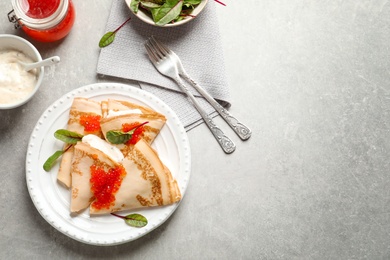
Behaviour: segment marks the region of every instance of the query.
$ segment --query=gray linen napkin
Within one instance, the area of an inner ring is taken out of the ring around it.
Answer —
[[[127,24],[118,31],[114,42],[101,50],[98,62],[97,73],[103,75],[139,81],[141,88],[157,96],[174,110],[186,129],[188,130],[202,122],[199,114],[172,80],[160,74],[154,67],[149,60],[143,44],[149,37],[153,35],[170,48],[180,57],[187,73],[225,107],[230,107],[230,95],[226,75],[216,12],[214,1],[209,1],[202,13],[197,16],[194,20],[180,26],[168,28],[157,27],[144,23],[131,13],[124,0],[114,0],[111,9],[105,32],[114,30],[129,17],[133,17]],[[198,99],[208,114],[215,115],[215,110],[200,96]],[[194,94],[199,95],[193,88],[189,87]]]

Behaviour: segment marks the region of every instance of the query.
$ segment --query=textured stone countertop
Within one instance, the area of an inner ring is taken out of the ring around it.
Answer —
[[[67,237],[48,224],[37,211],[26,188],[25,160],[29,138],[36,122],[47,107],[64,94],[81,86],[107,80],[97,76],[96,69],[99,51],[96,45],[104,32],[112,1],[73,0],[77,11],[77,19],[71,34],[61,42],[47,44],[32,41],[44,57],[59,55],[62,62],[53,70],[49,69],[40,90],[32,100],[20,108],[0,112],[0,196],[1,200],[0,259],[86,259],[90,258],[111,259],[390,259],[390,180],[389,176],[390,148],[390,4],[387,0],[301,1],[264,0],[224,1],[227,5],[217,7],[232,103],[230,111],[252,128],[253,135],[246,143],[239,140],[219,116],[215,118],[237,144],[237,150],[231,155],[223,154],[204,123],[188,132],[192,162],[190,183],[183,201],[169,220],[155,230],[139,239],[122,245],[101,247],[84,244]],[[2,0],[0,4],[0,33],[16,34],[28,39],[21,31],[14,30],[7,18],[7,12],[11,10],[11,0]]]

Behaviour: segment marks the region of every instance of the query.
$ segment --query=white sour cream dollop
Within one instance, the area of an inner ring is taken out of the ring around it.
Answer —
[[[124,157],[120,150],[116,147],[108,143],[102,139],[95,135],[89,134],[87,135],[86,135],[82,138],[82,142],[88,144],[92,147],[99,150],[104,153],[108,156],[113,160],[119,163],[123,161]]]
[[[32,59],[23,53],[15,50],[0,50],[0,104],[10,104],[15,103],[23,99],[29,95],[33,91],[37,81],[37,70],[25,71],[22,67],[17,61],[20,61],[28,63],[32,63],[34,61]]]

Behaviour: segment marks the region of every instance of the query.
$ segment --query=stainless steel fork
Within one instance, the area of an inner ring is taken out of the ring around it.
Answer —
[[[236,133],[242,140],[246,140],[250,138],[251,134],[251,130],[230,113],[222,106],[204,89],[194,80],[191,78],[185,70],[180,59],[177,54],[168,48],[163,44],[157,40],[153,36],[148,40],[152,45],[159,49],[159,51],[173,60],[177,66],[179,75],[183,77],[187,81],[208,101],[221,116]]]
[[[230,153],[234,152],[236,147],[232,140],[224,134],[222,130],[217,126],[209,115],[205,112],[196,99],[184,84],[179,75],[178,69],[175,63],[165,51],[157,44],[156,40],[148,39],[145,43],[145,47],[147,51],[149,57],[152,63],[160,73],[164,75],[173,79],[187,96],[191,102],[200,114],[208,127],[211,131],[225,153]]]

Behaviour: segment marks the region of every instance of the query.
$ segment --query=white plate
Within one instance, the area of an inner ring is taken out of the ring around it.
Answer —
[[[57,150],[62,150],[63,143],[55,139],[53,135],[56,130],[66,128],[70,109],[74,97],[84,97],[100,101],[109,98],[125,100],[149,107],[167,116],[167,122],[153,143],[153,148],[157,150],[162,161],[171,171],[178,184],[183,196],[189,182],[191,163],[189,141],[185,130],[175,113],[164,103],[153,95],[137,88],[122,84],[110,83],[99,83],[82,87],[68,93],[53,103],[41,116],[33,130],[28,146],[26,162],[26,180],[29,193],[35,206],[44,219],[57,230],[70,237],[83,243],[103,246],[120,244],[134,240],[148,233],[166,221],[178,206],[178,203],[167,206],[136,210],[130,212],[143,214],[148,220],[147,226],[140,228],[129,227],[122,219],[109,215],[90,217],[88,210],[76,215],[71,215],[69,210],[70,200],[70,191],[57,183],[56,177],[59,168],[58,164],[49,172],[43,171],[43,165],[47,158]],[[120,215],[131,213],[125,212]]]

